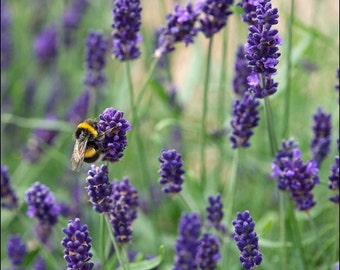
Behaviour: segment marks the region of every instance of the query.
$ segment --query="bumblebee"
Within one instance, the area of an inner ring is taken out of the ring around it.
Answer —
[[[76,170],[79,171],[83,163],[84,162],[88,163],[92,163],[98,160],[102,154],[102,150],[98,142],[104,138],[105,133],[99,133],[97,129],[97,122],[93,120],[88,119],[78,125],[74,134],[75,142],[74,149],[71,158],[71,162],[72,170]]]

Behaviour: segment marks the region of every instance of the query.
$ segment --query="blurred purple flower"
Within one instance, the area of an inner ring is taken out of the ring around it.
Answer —
[[[340,179],[339,172],[339,156],[335,156],[334,160],[334,164],[330,166],[331,173],[328,178],[329,179],[329,183],[328,188],[337,192],[337,194],[329,198],[329,200],[337,204],[339,204],[339,177]]]
[[[316,112],[313,116],[314,121],[313,126],[313,130],[314,136],[310,143],[311,151],[313,156],[313,160],[317,162],[317,163],[320,168],[321,163],[326,157],[330,151],[331,137],[332,124],[331,123],[331,114],[324,113],[321,107],[319,107]]]
[[[175,42],[184,42],[186,46],[193,42],[193,38],[197,35],[198,30],[195,26],[199,13],[194,9],[191,3],[187,3],[187,4],[184,8],[180,7],[177,2],[174,7],[174,14],[169,13],[166,17],[167,24],[160,29],[155,56],[158,57],[162,56],[164,54],[174,51],[175,48],[174,45]]]
[[[34,130],[33,131],[31,137],[22,151],[22,154],[25,160],[31,163],[37,162],[41,156],[46,146],[50,146],[53,144],[54,140],[58,134],[58,131],[52,130],[50,129],[38,128]],[[55,115],[53,114],[48,114],[45,118],[47,119],[45,120],[53,121],[57,119]]]
[[[63,27],[64,43],[65,45],[70,46],[73,42],[73,38],[74,33],[79,27],[81,20],[85,13],[88,6],[88,0],[72,0],[65,10],[63,15],[62,22]]]
[[[250,215],[248,210],[237,213],[237,219],[232,222],[234,229],[234,238],[240,252],[240,256],[239,258],[243,268],[246,269],[252,269],[255,267],[260,265],[262,261],[262,255],[259,250],[258,241],[258,237],[255,231],[254,232],[255,223]]]
[[[217,269],[217,262],[221,259],[221,255],[219,250],[220,248],[220,242],[217,236],[214,235],[210,233],[206,232],[206,234],[205,232],[201,238],[200,238],[196,256],[196,262],[199,269],[206,270],[212,270]]]
[[[1,19],[0,17],[1,23],[1,41],[0,39],[1,47],[1,71],[2,71],[8,68],[11,62],[12,58],[12,43],[10,35],[11,19],[11,15],[9,11],[9,8],[6,2],[7,1],[1,0]]]
[[[106,79],[103,73],[103,70],[106,64],[105,54],[108,48],[108,39],[104,37],[101,32],[89,31],[87,37],[85,44],[86,44],[86,57],[85,55],[86,62],[86,66],[87,70],[85,79],[84,80],[85,84],[91,87],[95,88],[100,86],[104,83]]]
[[[91,93],[89,89],[85,89],[78,97],[69,109],[65,117],[67,121],[75,125],[77,125],[87,117],[89,106],[90,103]]]
[[[107,108],[99,117],[99,121],[97,126],[99,132],[105,132],[105,137],[100,143],[101,149],[104,149],[104,155],[102,160],[113,162],[117,162],[122,158],[124,149],[125,149],[128,143],[127,139],[126,132],[130,130],[131,126],[129,122],[123,118],[125,113],[112,108]]]
[[[248,66],[248,62],[245,56],[244,46],[243,45],[239,45],[237,50],[234,70],[233,87],[234,92],[237,96],[241,97],[243,96],[245,92],[247,92],[249,87],[248,82],[248,76],[251,74],[251,70]]]
[[[7,166],[1,165],[1,207],[9,209],[12,209],[17,208],[18,204],[18,200],[16,195],[12,187],[11,186],[10,179]]]
[[[88,176],[86,179],[88,186],[86,187],[88,194],[90,202],[94,205],[94,210],[100,213],[105,213],[109,212],[112,206],[112,199],[113,189],[112,191],[113,185],[109,181],[108,173],[108,169],[106,165],[102,165],[100,168],[94,165],[91,165],[91,169],[87,172]]]
[[[311,160],[304,164],[301,158],[301,151],[298,149],[293,149],[293,158],[285,157],[280,158],[280,162],[272,162],[272,169],[271,178],[278,177],[279,181],[278,186],[279,189],[289,191],[292,199],[295,204],[295,208],[301,211],[307,211],[317,203],[313,199],[313,195],[311,192],[315,185],[320,183],[318,175],[318,169],[316,161]]]
[[[168,150],[162,149],[161,151],[161,155],[158,159],[160,163],[160,167],[158,173],[160,176],[159,183],[164,186],[162,190],[166,193],[169,193],[173,195],[179,193],[182,189],[182,185],[184,181],[182,176],[186,171],[182,168],[183,164],[181,154],[177,153],[175,149]]]
[[[34,266],[34,270],[47,270],[46,262],[45,261],[42,257],[38,256],[38,257],[35,262]]]
[[[53,25],[47,25],[42,31],[35,39],[34,42],[34,54],[37,60],[40,64],[46,64],[52,62],[56,59],[58,51],[58,40],[56,27]]]
[[[140,54],[140,50],[137,44],[143,40],[140,34],[141,17],[141,13],[140,0],[115,0],[115,5],[113,11],[113,22],[112,26],[114,30],[113,37],[113,53],[119,61],[125,61],[134,59],[138,58]]]
[[[246,92],[241,99],[236,99],[234,102],[232,112],[233,119],[231,121],[232,133],[229,138],[232,144],[232,148],[244,147],[249,147],[250,145],[249,140],[253,133],[252,129],[258,125],[259,118],[258,113],[259,115],[258,107],[260,103],[252,94]]]
[[[66,260],[68,268],[73,269],[89,270],[93,268],[94,264],[88,261],[93,257],[92,253],[90,252],[92,239],[89,235],[89,232],[86,224],[81,225],[79,217],[74,220],[70,220],[68,223],[68,227],[61,230],[67,235],[63,238],[61,243],[64,247],[64,259]]]
[[[18,269],[14,266],[17,266],[21,264],[24,260],[24,258],[27,252],[27,249],[25,244],[22,240],[21,236],[17,235],[10,235],[8,236],[7,249],[7,254],[12,266],[13,266],[13,269]]]
[[[40,223],[45,224],[50,226],[55,225],[58,221],[58,216],[60,212],[59,205],[55,203],[54,197],[52,193],[46,185],[36,182],[25,192],[25,200],[28,205],[27,214],[30,217],[36,217]]]
[[[207,38],[211,37],[225,26],[228,18],[232,13],[229,9],[233,4],[233,0],[198,0],[196,3],[196,8],[200,11],[200,15],[199,20],[201,25],[199,29]]]
[[[128,178],[123,178],[122,182],[114,181],[113,184],[113,201],[111,210],[108,214],[111,223],[113,227],[115,237],[119,243],[128,243],[132,238],[132,225],[133,221],[137,218],[137,208],[139,204],[138,201],[138,195],[137,191],[134,186],[130,184]]]
[[[176,240],[175,249],[176,254],[175,255],[175,261],[173,270],[192,269],[197,269],[196,256],[199,244],[199,238],[201,227],[201,221],[199,215],[196,213],[189,214],[187,213],[183,213],[180,220],[178,228],[178,235]]]

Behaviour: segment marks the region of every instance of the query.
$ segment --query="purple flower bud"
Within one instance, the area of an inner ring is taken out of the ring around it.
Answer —
[[[311,141],[310,145],[313,157],[313,160],[317,162],[319,167],[321,163],[326,157],[330,151],[331,137],[332,124],[331,123],[331,114],[324,113],[321,107],[319,107],[313,117],[314,121],[313,126],[314,137]]]
[[[70,220],[68,223],[68,227],[61,230],[67,235],[62,240],[61,244],[64,246],[64,259],[66,260],[68,268],[75,269],[89,270],[93,268],[94,264],[89,262],[88,262],[92,257],[92,253],[90,252],[92,239],[89,236],[89,232],[86,224],[81,225],[79,217],[74,220]]]
[[[196,261],[199,268],[199,269],[206,270],[213,270],[217,268],[217,262],[220,260],[221,256],[219,251],[220,247],[220,242],[217,236],[214,235],[210,233],[204,233],[202,237],[199,241],[199,245],[197,250]]]
[[[116,238],[119,243],[128,243],[132,238],[132,222],[137,218],[138,196],[137,190],[129,182],[128,178],[123,178],[122,182],[114,181],[113,184],[113,201],[112,205],[111,210],[108,214],[112,225],[114,230],[114,234]]]
[[[57,37],[57,33],[56,29],[54,25],[50,25],[46,27],[45,27],[41,33],[35,38],[34,43],[34,50],[35,56],[39,63],[44,64],[54,61],[57,55],[58,51]]]
[[[208,199],[209,204],[206,208],[207,214],[207,224],[208,226],[212,226],[217,230],[221,231],[222,233],[226,233],[226,229],[224,225],[221,222],[223,218],[224,214],[223,213],[223,204],[221,201],[221,196],[222,195],[218,194],[214,197],[209,195]]]
[[[38,257],[35,262],[34,266],[34,270],[47,270],[46,262],[45,261],[42,257],[38,256]]]
[[[336,156],[334,159],[334,164],[330,166],[331,173],[328,178],[329,179],[329,183],[328,187],[329,189],[337,191],[338,194],[329,198],[329,200],[335,203],[339,204],[339,164],[339,156]]]
[[[123,152],[127,145],[128,144],[127,139],[126,132],[130,130],[131,126],[129,122],[123,118],[124,113],[115,109],[111,108],[107,108],[99,117],[100,119],[97,126],[99,132],[105,133],[105,136],[103,140],[101,140],[100,145],[104,152],[103,160],[111,162],[118,162],[123,155]]]
[[[1,207],[7,208],[8,209],[12,209],[16,208],[18,204],[18,200],[16,195],[13,190],[10,183],[10,179],[7,166],[1,165]]]
[[[232,222],[234,229],[234,239],[237,245],[240,252],[240,256],[239,258],[243,268],[246,269],[252,269],[256,266],[260,265],[262,261],[262,255],[259,249],[258,242],[258,238],[256,232],[254,231],[255,223],[250,215],[248,210],[237,213],[237,219]]]
[[[47,186],[43,185],[36,181],[27,191],[25,195],[25,200],[28,205],[27,214],[30,217],[36,217],[40,223],[45,224],[50,226],[55,225],[58,221],[58,216],[60,212],[59,205],[55,203],[54,197],[52,193]]]
[[[244,12],[242,16],[241,15],[242,20],[250,25],[255,24],[256,20],[257,20],[256,9],[256,4],[255,6],[256,1],[242,0],[235,5],[239,6],[242,7],[242,8]]]
[[[180,220],[178,230],[178,235],[176,241],[175,249],[176,253],[175,258],[174,270],[191,269],[197,269],[196,256],[199,244],[199,241],[198,241],[201,228],[201,221],[199,215],[195,213],[190,214],[186,213],[183,213]]]
[[[234,101],[232,113],[233,117],[232,122],[231,120],[232,133],[230,137],[230,140],[232,144],[232,148],[244,147],[249,147],[250,145],[249,140],[253,133],[252,129],[258,125],[259,118],[258,116],[259,112],[257,108],[259,106],[260,102],[253,97],[250,93],[246,92],[242,98],[243,99],[237,99]]]
[[[140,54],[140,50],[137,44],[143,40],[139,32],[141,23],[141,13],[140,0],[115,0],[115,6],[113,10],[113,21],[112,27],[114,28],[113,39],[113,52],[116,58],[120,61],[125,61],[130,59],[134,59],[138,58]]]
[[[7,251],[8,257],[13,267],[14,266],[19,265],[22,263],[27,252],[27,249],[25,243],[23,243],[21,236],[17,235],[9,235],[9,236],[7,244]]]
[[[307,211],[317,203],[313,199],[313,195],[311,192],[315,185],[320,183],[318,175],[317,177],[318,170],[317,163],[311,160],[304,164],[301,158],[301,151],[298,149],[294,149],[292,157],[284,157],[280,158],[279,162],[275,161],[272,164],[272,170],[271,177],[278,177],[279,180],[278,185],[279,189],[289,191],[292,199],[295,203],[296,209],[303,211]]]
[[[109,212],[111,208],[112,198],[111,196],[113,192],[112,189],[112,185],[109,181],[108,173],[108,169],[106,165],[102,165],[101,167],[96,167],[95,165],[91,165],[91,169],[88,171],[86,181],[89,184],[86,188],[88,193],[90,202],[94,205],[94,210],[100,213],[105,213]]]
[[[229,9],[233,3],[233,0],[199,0],[196,4],[201,12],[199,21],[200,21],[201,26],[199,30],[208,38],[212,37],[216,33],[222,29],[226,25],[228,17],[233,13]]]
[[[161,155],[158,159],[160,163],[160,168],[158,172],[160,176],[159,183],[162,185],[164,185],[163,190],[166,193],[175,194],[179,193],[182,189],[182,185],[184,181],[182,176],[186,170],[182,169],[183,163],[181,154],[177,153],[175,149],[168,150],[162,149],[161,151]]]
[[[174,44],[176,42],[184,42],[186,46],[193,42],[193,38],[197,35],[198,30],[195,26],[199,13],[194,9],[191,3],[188,3],[185,8],[180,7],[177,2],[174,7],[174,14],[169,13],[166,17],[167,24],[160,29],[157,48],[155,52],[155,56],[159,57],[164,54],[165,54],[175,50]]]

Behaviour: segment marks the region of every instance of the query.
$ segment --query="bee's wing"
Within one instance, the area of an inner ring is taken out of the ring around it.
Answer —
[[[86,151],[87,139],[85,140],[76,140],[75,143],[73,153],[71,157],[71,162],[72,170],[75,170],[79,171],[83,163],[85,152]]]

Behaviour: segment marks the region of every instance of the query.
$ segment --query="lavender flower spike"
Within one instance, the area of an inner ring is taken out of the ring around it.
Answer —
[[[110,220],[113,227],[113,231],[116,238],[119,243],[128,243],[132,238],[132,225],[133,221],[137,218],[138,196],[137,191],[129,182],[128,178],[123,178],[122,182],[114,181],[113,186],[113,201],[112,205],[111,210],[108,214]]]
[[[257,101],[251,93],[246,92],[242,98],[243,99],[237,99],[234,101],[232,113],[233,117],[232,122],[231,120],[232,133],[230,137],[230,140],[232,144],[232,148],[245,147],[249,147],[250,145],[249,140],[253,133],[252,129],[258,125],[259,118],[258,115],[259,113],[257,108],[260,104],[258,100]]]
[[[332,125],[331,124],[331,114],[324,113],[321,107],[319,107],[313,117],[314,121],[313,128],[314,136],[310,144],[311,149],[313,156],[313,160],[317,161],[319,168],[321,163],[325,159],[328,154],[330,150]]]
[[[243,45],[239,45],[237,50],[236,57],[234,72],[233,87],[234,92],[237,96],[241,97],[243,96],[245,92],[247,92],[249,87],[248,82],[248,77],[251,73],[251,69],[248,66],[248,62],[245,56],[244,46]]]
[[[1,207],[7,208],[8,209],[12,209],[16,208],[18,204],[18,200],[16,195],[10,183],[10,178],[8,174],[8,169],[5,165],[1,165]]]
[[[195,26],[199,13],[193,7],[191,3],[188,3],[185,8],[180,7],[177,2],[174,7],[174,14],[168,14],[166,17],[167,24],[160,29],[157,47],[155,54],[156,57],[159,57],[164,54],[174,51],[174,43],[179,42],[184,42],[186,46],[193,42],[193,38],[197,35],[198,30]]]
[[[339,204],[339,177],[340,179],[339,172],[339,156],[336,156],[334,159],[334,163],[331,167],[331,173],[328,178],[330,182],[329,183],[328,187],[329,189],[337,191],[338,194],[329,198],[329,200],[337,204]]]
[[[233,13],[229,9],[233,3],[233,0],[200,0],[196,2],[196,6],[201,12],[199,21],[200,21],[201,26],[199,30],[208,38],[212,37],[216,33],[222,29],[226,25],[228,17]]]
[[[221,256],[219,250],[220,246],[220,242],[217,236],[214,235],[210,233],[204,233],[202,237],[199,241],[199,244],[197,252],[196,259],[197,264],[199,267],[199,269],[206,270],[213,270],[217,268],[217,262],[220,260]]]
[[[96,167],[95,165],[91,165],[91,169],[88,171],[86,181],[89,185],[86,187],[91,202],[94,206],[94,210],[100,213],[106,213],[110,211],[111,207],[112,200],[111,196],[113,192],[112,189],[112,185],[109,181],[108,173],[108,169],[106,165],[102,165],[101,167]]]
[[[226,233],[226,228],[221,222],[223,218],[223,205],[221,201],[221,194],[217,194],[215,197],[211,196],[208,197],[208,200],[209,204],[206,208],[207,214],[207,222],[208,226],[212,226],[217,230],[221,231],[222,233]]]
[[[192,269],[197,269],[196,256],[199,243],[198,239],[199,237],[201,227],[201,223],[199,215],[195,213],[190,214],[186,213],[183,213],[180,220],[178,230],[178,235],[176,241],[175,249],[176,253],[175,258],[175,262],[173,270]]]
[[[58,216],[60,212],[60,208],[59,204],[56,204],[54,197],[52,193],[47,186],[43,185],[36,181],[27,191],[25,195],[25,200],[28,204],[27,215],[30,217],[36,217],[39,221],[42,224],[51,226],[56,224],[58,221]]]
[[[61,230],[67,235],[62,240],[61,244],[64,246],[64,259],[66,260],[68,269],[72,269],[91,270],[95,264],[88,262],[92,257],[92,253],[90,252],[92,239],[89,236],[89,232],[86,224],[81,225],[79,217],[72,221],[71,219],[68,223],[68,227]]]
[[[183,163],[181,156],[181,154],[177,153],[175,149],[168,150],[162,149],[161,151],[161,155],[158,159],[160,162],[160,168],[158,172],[160,176],[159,183],[162,185],[164,185],[163,190],[166,193],[175,194],[179,193],[182,189],[182,185],[184,181],[182,175],[186,172],[182,169]]]
[[[235,235],[234,233],[234,238],[240,252],[240,256],[239,258],[243,268],[246,269],[252,269],[255,267],[260,265],[262,261],[262,255],[259,250],[258,241],[258,236],[254,230],[255,224],[251,216],[250,215],[248,210],[237,213],[237,219],[232,222],[234,229]]]
[[[298,149],[293,149],[293,158],[285,157],[280,158],[280,162],[272,162],[272,170],[271,177],[278,177],[280,182],[280,189],[289,191],[292,199],[295,203],[296,209],[303,211],[307,211],[317,203],[313,199],[313,195],[311,192],[315,185],[320,183],[318,175],[318,169],[316,161],[311,160],[304,164],[301,158],[301,151]]]
[[[282,42],[277,29],[272,29],[272,26],[278,23],[278,12],[277,8],[272,8],[270,0],[264,0],[262,1],[256,1],[252,4],[256,7],[256,11],[250,15],[249,22],[249,32],[246,45],[246,56],[249,66],[252,70],[252,73],[249,77],[250,90],[255,93],[256,98],[262,98],[274,94],[277,90],[278,83],[274,82],[272,77],[276,72],[276,68],[280,54],[278,51],[278,47]]]
[[[22,240],[21,236],[17,235],[10,235],[8,239],[7,246],[7,251],[8,257],[12,265],[12,266],[16,266],[21,264],[22,263],[27,252],[27,249],[25,243],[22,242]],[[17,269],[18,268],[14,267],[13,269]]]
[[[139,32],[141,23],[141,13],[140,0],[115,0],[115,6],[113,10],[113,22],[112,27],[114,28],[113,41],[113,53],[119,61],[125,61],[134,59],[138,58],[140,54],[140,50],[137,44],[143,40]]]
[[[46,64],[51,62],[55,60],[58,52],[58,44],[56,27],[54,25],[50,25],[46,27],[45,27],[41,33],[35,38],[34,43],[34,50],[35,56],[39,63],[42,64]]]
[[[105,137],[100,143],[101,149],[104,149],[104,153],[103,160],[105,160],[113,163],[119,161],[122,156],[123,156],[123,152],[128,144],[127,139],[126,132],[130,130],[131,126],[129,122],[123,118],[124,113],[115,109],[111,108],[107,108],[99,117],[99,121],[97,125],[99,132],[105,132]]]

